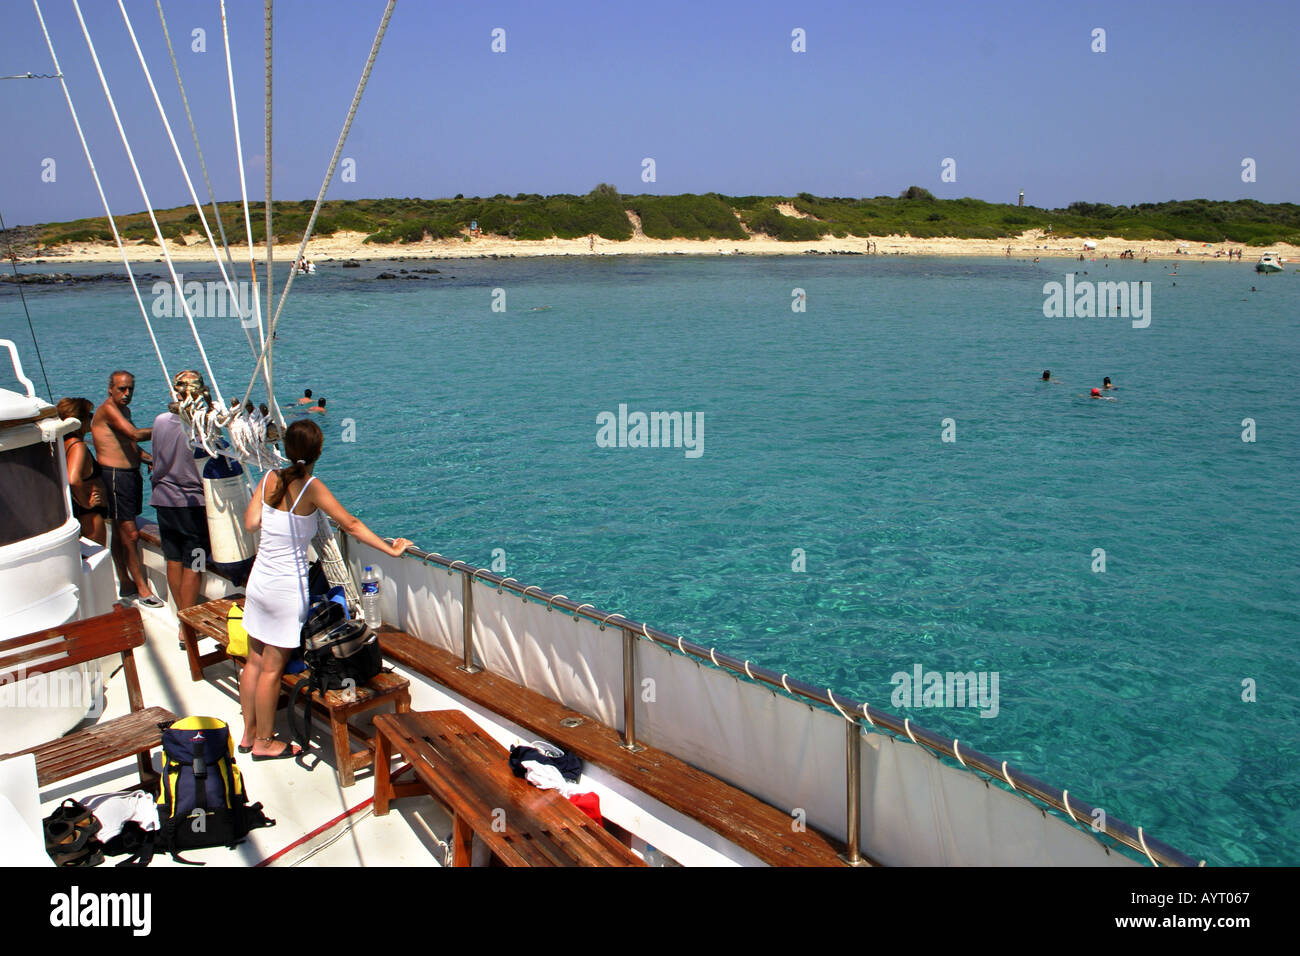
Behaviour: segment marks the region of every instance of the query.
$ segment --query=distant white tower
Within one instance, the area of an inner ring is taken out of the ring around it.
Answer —
[[[1024,197],[1025,195],[1023,189],[1019,193],[1019,200],[1018,205],[1023,208],[1024,205]]]

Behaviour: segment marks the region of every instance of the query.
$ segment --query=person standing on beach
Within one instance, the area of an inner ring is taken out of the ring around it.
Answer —
[[[174,377],[172,386],[177,398],[164,413],[157,416],[151,429],[154,463],[150,503],[156,510],[169,590],[178,611],[198,604],[203,567],[210,550],[203,483],[181,419],[177,413],[178,403],[190,398],[204,398],[206,393],[202,377],[196,370],[184,370]],[[179,639],[185,647],[183,633]]]
[[[143,506],[143,480],[140,470],[141,461],[152,464],[151,458],[139,448],[139,443],[151,440],[153,430],[136,428],[131,418],[129,406],[134,392],[134,375],[121,369],[110,374],[108,397],[94,413],[91,432],[108,494],[107,503],[111,537],[110,548],[120,585],[129,588],[120,595],[125,598],[134,597],[141,606],[160,608],[164,605],[152,592],[143,568],[138,549],[139,532],[136,523]]]

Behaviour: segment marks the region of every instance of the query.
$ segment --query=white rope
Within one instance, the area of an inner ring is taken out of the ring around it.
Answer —
[[[205,184],[217,224],[224,252],[232,274],[235,272],[231,252],[217,205],[192,114],[184,88],[174,50],[160,0],[156,0],[157,7],[164,38],[177,82],[179,91],[198,157]]]
[[[293,261],[297,262],[305,255],[305,251],[349,132],[395,6],[396,0],[388,0],[385,11],[328,167],[299,246],[298,252]],[[290,268],[288,278],[269,326],[258,365],[259,369],[264,364],[270,369],[276,329],[293,284],[295,270]],[[259,373],[256,369],[242,401],[247,402]],[[269,189],[266,203],[270,206]],[[268,152],[268,170],[270,166],[270,157]]]
[[[861,708],[865,717],[870,725],[874,728],[876,726],[870,714],[867,703],[863,703]]]
[[[256,358],[262,338],[262,321],[248,211],[247,193],[230,55],[229,40],[224,4],[222,0],[221,10],[236,148],[236,156],[239,171],[247,237],[250,251],[250,275],[253,310],[259,337],[255,340],[246,316],[241,313],[241,323],[252,354]],[[238,281],[232,254],[212,185],[173,47],[160,0],[156,0],[161,25],[198,158],[206,189],[232,279]],[[285,428],[284,419],[268,382],[268,401],[282,433]],[[205,212],[199,208],[199,215],[206,232],[208,228]],[[234,297],[231,301],[242,302],[242,298]],[[258,454],[259,465],[263,455]]]
[[[257,286],[255,252],[251,231],[251,220],[235,89],[225,0],[221,0],[221,18],[236,155],[249,256],[250,275],[253,288],[253,310],[257,331],[257,341],[253,341],[251,328],[244,327],[255,357],[265,342],[261,304]],[[287,428],[286,421],[274,393],[271,367],[267,365],[265,378],[269,408],[282,436]],[[268,177],[270,168],[269,149],[268,151]],[[267,200],[269,205],[270,195],[268,186]]]
[[[272,50],[273,0],[264,0],[264,133],[265,179],[264,211],[265,241],[266,316],[271,316],[273,301],[273,250],[272,227],[272,110],[273,106],[272,91],[273,69]],[[259,333],[264,349],[267,337]],[[273,377],[268,366],[268,381]]]
[[[1138,831],[1139,841],[1143,851],[1151,861],[1153,866],[1159,867],[1158,863],[1147,846],[1145,840],[1142,827],[1139,826]]]
[[[756,680],[749,667],[750,663],[747,658],[744,662],[743,667],[747,675],[751,679]]]
[[[1077,823],[1079,822],[1072,809],[1068,797],[1068,789],[1063,791],[1062,798],[1066,810],[1072,821]]]
[[[781,683],[786,692],[793,695],[794,693],[789,686],[787,682],[787,674],[783,673],[781,676]]]
[[[829,687],[827,691],[828,698],[832,704],[846,721],[852,722],[852,718],[850,716],[838,703],[835,699]]]
[[[1018,789],[1015,785],[1009,774],[1007,767],[1007,761],[1003,761],[1002,766],[1002,775],[1013,791]]]
[[[176,394],[172,386],[172,379],[166,367],[134,274],[112,214],[97,171],[57,58],[37,0],[32,1],[67,102],[78,135],[116,243],[122,256],[124,265],[161,368],[170,395],[175,398]]]
[[[222,261],[213,236],[175,136],[148,67],[123,1],[118,0],[119,8],[129,35],[155,103],[184,180],[199,217],[220,274],[229,294],[229,301],[239,303],[239,297]],[[209,368],[209,378],[214,392],[220,401],[220,391],[216,381]],[[252,344],[250,331],[245,327],[245,333],[249,334],[250,348]],[[177,281],[178,292],[183,297],[183,290]],[[160,231],[159,242],[163,245],[163,239]],[[241,405],[248,400],[246,395]],[[241,326],[244,321],[241,314]],[[164,250],[164,255],[170,255]]]
[[[915,744],[917,744],[916,740],[913,733],[910,728],[910,718],[905,718],[905,731],[910,740]]]
[[[964,768],[965,767],[969,769],[964,759],[960,753],[958,739],[954,738],[953,745],[954,754]]]
[[[73,5],[102,87],[129,160],[163,255],[174,285],[181,291],[181,282],[177,274],[156,216],[131,148],[80,8],[78,0],[73,0]],[[181,305],[199,350],[202,361],[218,403],[222,402],[219,386],[213,373],[187,301],[183,294],[179,296]]]

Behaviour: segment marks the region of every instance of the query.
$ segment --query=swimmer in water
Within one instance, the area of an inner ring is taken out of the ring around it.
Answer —
[[[1115,397],[1107,396],[1103,396],[1100,389],[1096,388],[1091,388],[1090,398],[1111,401],[1116,401]]]
[[[1043,383],[1056,384],[1063,384],[1058,381],[1052,379],[1050,370],[1044,370],[1042,374],[1041,380]]]
[[[1111,379],[1107,376],[1108,377],[1104,377],[1103,389],[1108,390],[1115,388],[1115,386],[1111,383]]]

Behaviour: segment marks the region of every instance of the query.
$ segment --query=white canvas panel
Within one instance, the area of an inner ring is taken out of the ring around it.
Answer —
[[[809,826],[841,837],[845,827],[845,723],[843,719],[645,641],[639,641],[637,663],[638,692],[637,729],[638,738],[726,781],[787,812],[801,811]],[[644,699],[652,689],[653,703]]]
[[[589,715],[615,730],[622,728],[622,630],[612,626],[602,632],[597,624],[584,617],[575,622],[572,615],[532,601],[525,603],[519,596],[484,585],[474,586],[475,648],[485,668],[535,691],[570,708]]]

